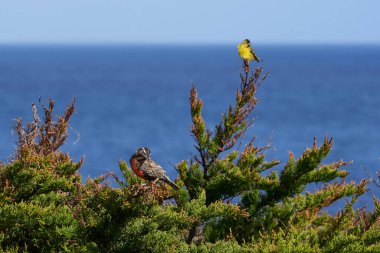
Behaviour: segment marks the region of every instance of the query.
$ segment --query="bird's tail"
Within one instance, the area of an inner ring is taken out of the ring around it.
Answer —
[[[162,181],[163,181],[171,186],[173,189],[177,190],[180,188],[166,176],[165,175],[162,179]]]

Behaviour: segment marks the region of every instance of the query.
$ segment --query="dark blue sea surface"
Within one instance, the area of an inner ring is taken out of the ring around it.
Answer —
[[[171,178],[177,177],[173,165],[190,158],[196,152],[193,146],[194,142],[190,134],[190,116],[188,99],[191,82],[195,84],[204,103],[204,115],[209,128],[216,124],[230,103],[234,102],[235,91],[240,84],[241,61],[237,54],[236,45],[224,46],[0,46],[0,160],[7,162],[16,146],[17,135],[12,130],[15,118],[21,117],[25,122],[32,119],[31,104],[41,97],[44,102],[50,97],[56,101],[56,114],[62,113],[72,98],[76,97],[76,111],[71,122],[69,137],[63,148],[77,161],[85,155],[85,162],[80,171],[85,180],[88,176],[96,177],[109,171],[118,172],[118,163],[120,159],[128,160],[138,146],[147,146],[151,148],[153,158],[166,168]],[[353,161],[352,165],[346,167],[350,172],[348,179],[358,181],[368,176],[366,170],[374,176],[380,168],[380,46],[269,46],[259,45],[254,48],[258,55],[265,60],[261,64],[270,75],[258,91],[259,103],[253,113],[255,122],[244,139],[248,142],[252,136],[256,136],[256,145],[263,146],[270,142],[272,148],[266,151],[267,159],[280,159],[280,168],[286,163],[289,150],[299,157],[306,148],[312,146],[314,135],[320,144],[326,135],[334,137],[334,146],[325,163],[340,160]],[[380,196],[380,188],[370,183],[370,192],[360,199],[358,205],[372,204],[371,195]],[[312,191],[321,185],[311,185],[308,190]]]

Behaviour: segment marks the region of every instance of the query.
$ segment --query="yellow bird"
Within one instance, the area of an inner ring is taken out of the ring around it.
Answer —
[[[254,60],[258,62],[260,61],[260,58],[258,58],[251,47],[250,41],[248,39],[244,39],[242,43],[237,46],[240,57],[245,60],[249,61]]]

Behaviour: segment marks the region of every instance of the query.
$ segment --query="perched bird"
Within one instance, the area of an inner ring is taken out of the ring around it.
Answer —
[[[260,61],[260,57],[259,59],[254,52],[251,47],[250,41],[248,39],[244,39],[242,43],[237,46],[239,54],[241,58],[248,61],[253,60],[257,61],[258,62]]]
[[[167,177],[163,168],[150,158],[150,149],[146,147],[142,147],[137,149],[135,153],[131,156],[130,161],[131,167],[135,174],[141,178],[146,180],[156,182],[158,179],[168,184],[177,191],[180,188],[176,184],[171,181],[168,176]]]

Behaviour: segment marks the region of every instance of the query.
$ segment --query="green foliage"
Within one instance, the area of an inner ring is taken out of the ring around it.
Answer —
[[[18,203],[5,205],[0,208],[0,217],[1,231],[5,234],[2,243],[9,245],[13,245],[16,241],[19,245],[27,244],[29,250],[43,251],[60,250],[68,244],[70,240],[75,240],[76,236],[77,222],[74,218],[68,207],[51,205],[43,207],[39,203],[29,202],[30,203],[22,202]]]
[[[347,171],[340,169],[348,163],[341,161],[326,164],[322,163],[331,150],[333,143],[327,136],[319,146],[315,137],[311,148],[307,148],[298,159],[290,152],[288,160],[281,170],[277,160],[267,161],[264,156],[268,146],[260,148],[254,145],[254,137],[241,151],[234,149],[253,122],[251,115],[257,103],[256,90],[266,77],[258,67],[252,74],[248,62],[244,62],[240,88],[236,93],[236,99],[213,129],[207,126],[202,116],[203,103],[194,86],[190,93],[190,103],[192,123],[191,132],[194,137],[197,154],[186,161],[180,162],[176,167],[179,174],[176,183],[181,188],[177,191],[159,182],[155,185],[143,181],[133,173],[124,160],[119,162],[121,177],[111,173],[83,182],[78,172],[84,160],[76,163],[59,149],[67,137],[67,128],[75,107],[74,100],[61,116],[53,117],[54,102],[50,99],[47,106],[41,104],[44,116],[42,122],[37,111],[37,106],[33,103],[33,121],[24,128],[21,121],[17,119],[18,146],[12,160],[6,164],[0,164],[0,240],[1,250],[7,252],[218,252],[380,252],[380,201],[374,197],[375,207],[373,213],[362,209],[354,210],[353,205],[359,196],[366,192],[367,181],[355,182],[346,182]],[[343,210],[334,216],[321,210],[342,198],[347,199]],[[305,192],[307,185],[317,183],[321,188],[313,192]],[[119,185],[113,188],[103,182],[110,177]]]
[[[58,123],[53,123],[51,116],[54,104],[50,101],[50,112],[45,114],[46,118],[42,125],[38,127],[40,122],[34,104],[33,108],[35,121],[29,125],[27,130],[22,129],[19,120],[16,127],[19,134],[19,146],[16,151],[14,160],[9,163],[0,167],[0,222],[1,244],[4,249],[11,251],[38,251],[42,252],[61,251],[67,251],[81,248],[82,243],[78,241],[79,223],[70,205],[73,203],[81,183],[81,179],[77,171],[82,163],[82,159],[79,163],[72,162],[68,156],[58,151],[59,143],[63,144],[66,130],[61,127],[65,121],[63,117],[58,117]],[[73,104],[67,108],[65,115],[71,114],[73,110]],[[49,131],[53,129],[49,134],[50,141],[44,139],[46,135],[44,131]]]

